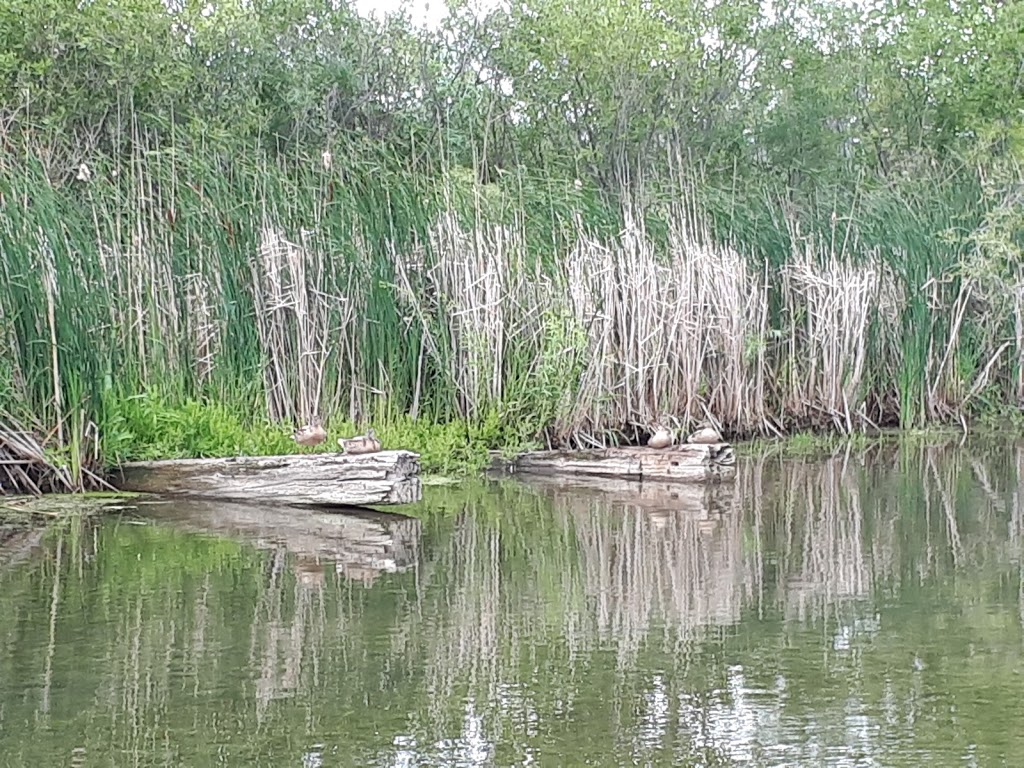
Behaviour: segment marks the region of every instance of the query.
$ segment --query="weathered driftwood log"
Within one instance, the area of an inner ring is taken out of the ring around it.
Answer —
[[[204,499],[181,499],[155,507],[139,506],[139,514],[180,529],[244,541],[257,548],[283,550],[296,558],[296,568],[308,576],[328,566],[333,570],[363,581],[371,581],[382,573],[402,572],[413,566],[418,556],[422,521],[409,516],[367,509],[344,508],[327,512],[294,510],[258,503],[227,502]]]
[[[648,480],[652,479],[688,482],[704,482],[732,479],[735,475],[735,454],[730,444],[681,444],[660,450],[644,447],[630,447],[575,451],[545,451],[525,453],[515,458],[508,467],[508,471],[554,475],[561,474]]]
[[[216,499],[302,505],[379,505],[412,503],[420,500],[422,493],[418,455],[408,451],[399,450],[360,455],[326,453],[302,455],[151,461],[125,463],[112,480],[123,490]]]

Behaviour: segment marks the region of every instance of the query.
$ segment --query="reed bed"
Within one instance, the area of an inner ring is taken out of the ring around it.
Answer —
[[[0,224],[0,340],[0,406],[29,412],[67,447],[81,414],[130,447],[132,430],[117,405],[144,393],[177,404],[196,400],[227,405],[250,420],[297,424],[317,415],[339,421],[380,423],[410,416],[432,423],[494,421],[490,447],[535,441],[564,446],[598,446],[641,439],[659,421],[683,428],[708,419],[735,436],[820,428],[848,433],[885,424],[961,421],[993,407],[1012,406],[1020,390],[1021,324],[992,309],[993,301],[955,268],[962,248],[942,240],[935,223],[881,206],[852,224],[847,237],[803,238],[785,222],[745,233],[738,212],[733,234],[723,233],[712,197],[701,202],[687,184],[658,188],[669,203],[627,202],[617,209],[545,185],[487,189],[452,174],[434,182],[363,164],[344,168],[297,156],[275,164],[171,151],[141,153],[126,167],[101,167],[63,186],[50,184],[34,165],[0,165],[8,206]],[[888,248],[879,244],[883,218],[902,236]],[[619,231],[591,224],[619,219]]]
[[[848,433],[897,421],[900,377],[908,362],[898,340],[910,306],[907,289],[877,250],[869,251],[858,265],[830,248],[803,247],[773,276],[769,264],[714,241],[686,205],[671,208],[669,236],[663,247],[646,231],[640,211],[625,211],[626,229],[616,238],[598,238],[579,224],[572,246],[546,274],[533,267],[523,238],[484,224],[474,232],[462,230],[455,215],[442,216],[431,230],[431,245],[407,264],[395,253],[401,299],[421,324],[428,352],[450,370],[450,381],[460,394],[460,416],[473,418],[486,408],[508,407],[514,393],[541,407],[530,394],[544,393],[547,419],[541,425],[552,444],[591,446],[636,439],[658,421],[692,424],[708,418],[736,434],[777,433],[797,427],[822,427]],[[933,339],[925,374],[939,378],[956,352],[954,327],[941,360]],[[994,360],[976,378],[972,393],[988,380]],[[941,418],[936,387],[932,387],[933,416]],[[525,372],[535,391],[515,378]],[[552,379],[560,383],[555,394],[545,384]],[[424,268],[425,253],[433,253],[434,261]]]
[[[787,330],[788,357],[793,362],[788,368],[788,412],[801,423],[812,423],[827,419],[839,432],[852,433],[857,427],[873,423],[867,412],[869,340],[873,322],[877,334],[889,338],[896,334],[900,311],[899,288],[883,261],[876,254],[866,266],[843,264],[832,252],[815,253],[811,245],[782,269],[782,291],[785,310],[793,320]],[[894,362],[876,360],[875,373],[886,373],[878,362]]]

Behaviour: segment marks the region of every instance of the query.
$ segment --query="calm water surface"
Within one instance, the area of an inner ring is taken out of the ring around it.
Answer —
[[[823,460],[743,460],[735,484],[676,498],[661,488],[611,484],[600,489],[505,482],[431,490],[413,518],[296,516],[225,505],[165,504],[55,526],[35,548],[0,546],[0,766],[389,766],[548,765],[979,766],[1024,764],[1024,446],[889,446]]]

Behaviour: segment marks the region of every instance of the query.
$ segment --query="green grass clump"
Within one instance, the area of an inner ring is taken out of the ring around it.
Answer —
[[[106,420],[109,428],[104,432],[103,454],[111,464],[124,461],[181,458],[275,455],[309,452],[291,439],[292,427],[249,416],[219,401],[190,399],[176,404],[161,396],[148,393],[115,399],[108,402]],[[368,426],[373,426],[385,449],[406,449],[420,454],[422,471],[431,474],[461,476],[482,471],[490,464],[492,450],[530,447],[523,443],[514,443],[518,438],[513,430],[506,428],[498,414],[494,412],[474,423],[463,420],[435,423],[402,415],[359,426],[346,418],[327,419],[328,439],[312,451],[321,452],[339,451],[337,439],[363,433]]]
[[[171,403],[157,395],[144,394],[112,400],[107,405],[103,452],[108,462],[177,458],[198,458],[289,453],[297,447],[286,430],[265,420],[246,418],[238,410],[222,402],[189,399],[179,403]]]

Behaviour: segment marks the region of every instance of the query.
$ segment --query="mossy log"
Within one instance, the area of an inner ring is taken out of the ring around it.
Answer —
[[[573,451],[540,451],[521,454],[504,466],[507,471],[532,474],[589,476],[641,480],[656,480],[680,482],[713,482],[733,479],[735,475],[735,452],[730,444],[693,444],[685,443],[658,450],[646,447],[628,447]]]
[[[238,501],[250,501],[268,504],[363,506],[414,503],[422,498],[419,455],[402,449],[369,454],[355,455],[325,453],[274,456],[150,461],[125,463],[110,479],[123,490],[166,495]]]

